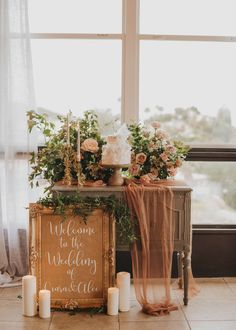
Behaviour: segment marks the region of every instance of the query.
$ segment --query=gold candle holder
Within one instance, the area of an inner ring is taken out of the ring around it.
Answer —
[[[71,145],[69,144],[67,144],[64,148],[63,159],[65,168],[65,172],[63,180],[63,184],[66,185],[70,185],[72,184],[71,169],[72,165],[70,156],[72,151]]]

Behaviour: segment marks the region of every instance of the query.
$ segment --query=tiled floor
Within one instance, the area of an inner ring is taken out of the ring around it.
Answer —
[[[38,317],[29,318],[22,316],[22,302],[17,297],[21,292],[21,287],[0,289],[0,330],[19,330],[23,329],[42,330],[70,329],[95,330],[150,330],[154,329],[177,330],[231,330],[236,329],[236,278],[212,278],[210,279],[197,279],[198,284],[200,285],[201,291],[197,296],[191,299],[187,307],[182,305],[182,293],[177,290],[173,290],[174,301],[179,305],[179,310],[173,312],[169,315],[160,317],[154,317],[146,315],[140,312],[140,308],[135,299],[134,293],[132,287],[131,302],[131,310],[125,313],[121,313],[115,317],[98,314],[91,317],[88,313],[80,313],[75,315],[71,315],[67,312],[53,312],[50,320],[43,320]]]

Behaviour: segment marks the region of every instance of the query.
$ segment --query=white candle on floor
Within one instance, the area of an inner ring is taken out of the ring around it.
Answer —
[[[123,312],[129,311],[130,307],[130,273],[126,272],[120,272],[118,273],[117,274],[117,286],[119,289],[119,309],[122,313]]]
[[[40,290],[39,293],[39,314],[40,318],[50,318],[51,310],[51,294],[49,290]]]
[[[107,310],[107,314],[110,315],[117,315],[118,313],[119,295],[119,289],[114,287],[110,287],[112,288],[108,288],[108,295]]]
[[[27,275],[22,278],[22,289],[23,309],[23,315],[28,316],[34,316],[37,314],[36,295],[36,277],[32,275]]]

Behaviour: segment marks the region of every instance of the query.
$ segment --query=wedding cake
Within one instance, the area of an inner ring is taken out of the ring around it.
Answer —
[[[108,136],[106,140],[107,140],[107,144],[103,146],[102,151],[102,164],[105,165],[127,165],[131,163],[131,148],[128,142],[127,141],[127,137],[123,136],[116,135],[112,136]]]

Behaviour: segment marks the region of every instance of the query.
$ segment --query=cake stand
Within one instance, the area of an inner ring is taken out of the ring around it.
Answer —
[[[115,164],[117,165],[111,164],[102,164],[102,166],[106,168],[110,168],[114,169],[114,172],[107,183],[111,186],[122,186],[124,183],[124,179],[121,174],[121,169],[123,168],[127,168],[131,165],[129,164]]]

